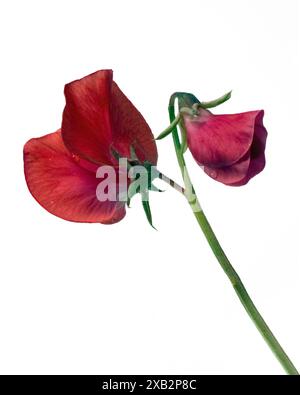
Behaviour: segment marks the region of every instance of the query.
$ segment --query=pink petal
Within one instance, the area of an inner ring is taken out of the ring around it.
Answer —
[[[221,115],[214,115],[206,110],[201,110],[200,114],[196,119],[189,116],[185,116],[185,123],[187,131],[188,145],[191,152],[198,164],[210,167],[218,168],[231,165],[235,163],[245,156],[249,150],[253,139],[256,119],[261,111],[252,111],[239,114]]]
[[[212,178],[227,185],[231,185],[236,183],[245,178],[245,176],[248,172],[249,167],[250,163],[250,155],[248,154],[238,162],[234,164],[229,166],[225,166],[221,168],[212,168],[204,165],[204,170],[206,174],[208,174]]]
[[[232,184],[232,186],[241,186],[246,184],[252,178],[258,174],[264,169],[266,161],[265,158],[265,150],[267,135],[266,129],[263,124],[263,119],[264,113],[262,110],[258,115],[256,119],[255,131],[253,141],[250,150],[250,159],[251,157],[249,168],[247,173],[245,177],[239,181]]]

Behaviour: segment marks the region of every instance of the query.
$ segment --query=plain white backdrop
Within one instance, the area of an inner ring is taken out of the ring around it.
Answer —
[[[64,105],[63,84],[103,68],[113,68],[116,82],[143,114],[156,135],[168,125],[167,105],[170,94],[177,90],[191,91],[202,100],[214,99],[233,88],[233,98],[215,111],[232,113],[258,109],[265,109],[265,124],[269,132],[266,169],[246,186],[239,188],[226,187],[207,177],[188,154],[187,160],[204,209],[224,248],[262,314],[296,365],[300,368],[300,334],[299,171],[300,130],[299,107],[299,20],[296,0],[158,1],[17,1],[11,0],[0,4],[1,70],[0,76],[1,140],[1,198],[0,213],[1,235],[0,264],[0,373],[27,374],[283,374],[282,369],[249,319],[210,250],[183,198],[173,190],[153,195],[151,200],[155,232],[146,222],[139,200],[134,199],[125,219],[114,226],[69,223],[51,215],[39,206],[29,193],[23,175],[22,148],[27,140],[59,129]],[[159,142],[159,168],[174,179],[181,181],[170,138]]]

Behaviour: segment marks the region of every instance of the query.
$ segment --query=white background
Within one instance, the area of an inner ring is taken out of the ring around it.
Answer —
[[[211,252],[183,198],[172,190],[151,196],[155,230],[148,226],[137,198],[122,223],[111,226],[71,223],[56,218],[40,207],[28,192],[23,175],[22,148],[27,140],[56,130],[60,125],[64,101],[63,90],[64,84],[102,68],[113,68],[115,80],[144,115],[156,135],[168,125],[167,106],[169,95],[176,90],[191,91],[202,100],[213,99],[233,88],[233,98],[216,112],[239,112],[257,109],[265,109],[265,124],[269,132],[266,170],[244,187],[233,188],[217,183],[206,176],[189,155],[187,159],[205,211],[220,240],[258,307],[293,361],[300,368],[300,334],[299,171],[300,131],[299,112],[299,39],[297,35],[297,0],[163,1],[1,1],[0,17],[1,57],[0,89],[1,127],[1,170],[0,327],[0,373],[143,374],[283,374],[282,369],[249,319]],[[180,182],[171,139],[159,142],[159,168]]]

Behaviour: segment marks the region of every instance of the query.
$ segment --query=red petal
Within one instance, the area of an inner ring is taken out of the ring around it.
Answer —
[[[156,165],[157,160],[157,152],[154,138],[148,125],[140,113],[112,80],[112,70],[102,70],[66,85],[65,89],[66,105],[63,116],[62,133],[65,144],[71,152],[96,163],[110,163],[115,161],[110,152],[113,147],[120,155],[130,157],[130,144],[135,148],[138,158],[142,161],[147,160]]]
[[[260,111],[253,111],[239,114],[221,115],[214,115],[206,110],[202,110],[198,118],[192,118],[186,115],[185,122],[188,139],[188,143],[190,150],[198,164],[211,167],[221,167],[228,166],[235,163],[245,156],[249,150],[253,139],[256,118],[260,113]]]
[[[102,70],[70,83],[65,86],[66,106],[63,113],[62,132],[63,139],[65,144],[71,152],[89,160],[99,163],[109,163],[110,159],[110,147],[112,140],[112,134],[110,118],[110,110],[112,70]]]
[[[157,164],[157,149],[153,134],[145,120],[141,114],[124,94],[115,82],[112,83],[111,108],[111,116],[113,128],[113,143],[115,150],[119,152],[122,156],[129,157],[130,155],[130,145],[133,146],[140,161],[142,162],[146,160],[153,164]]]
[[[24,147],[24,167],[27,184],[30,191],[36,200],[47,210],[51,213],[59,217],[70,221],[81,222],[97,222],[111,224],[119,221],[125,216],[125,211],[124,204],[117,202],[99,202],[96,196],[96,189],[100,180],[96,178],[95,172],[80,166],[78,162],[80,159],[71,155],[66,148],[63,143],[60,131],[38,138],[29,140]]]
[[[248,172],[249,167],[250,163],[250,155],[248,155],[233,165],[225,167],[219,168],[211,168],[204,165],[204,170],[206,174],[207,174],[212,178],[227,185],[232,185],[236,183],[245,178],[245,176]]]

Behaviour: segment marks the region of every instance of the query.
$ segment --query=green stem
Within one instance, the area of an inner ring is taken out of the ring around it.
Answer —
[[[287,373],[291,375],[299,375],[297,370],[275,337],[254,304],[244,286],[240,278],[228,259],[210,225],[200,205],[187,170],[184,158],[182,152],[181,146],[176,125],[172,133],[176,153],[178,162],[184,181],[185,190],[190,192],[186,196],[193,211],[195,217],[209,244],[220,265],[229,279],[242,304],[264,339],[279,361]],[[170,97],[169,110],[170,122],[172,123],[175,118],[175,101],[176,93]]]

